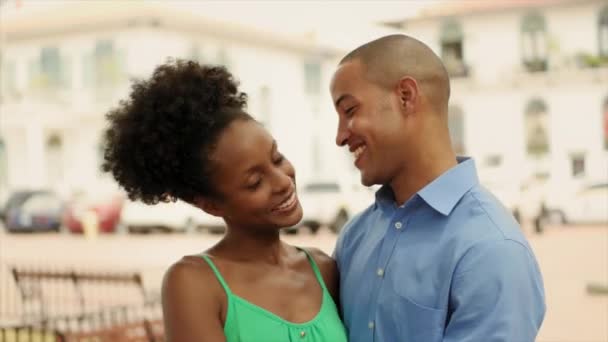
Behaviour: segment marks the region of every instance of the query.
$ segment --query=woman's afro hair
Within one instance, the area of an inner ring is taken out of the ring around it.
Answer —
[[[156,68],[149,79],[136,81],[132,86],[129,96],[107,114],[108,126],[104,134],[104,152],[103,171],[109,172],[126,191],[129,198],[151,204],[179,199],[192,203],[197,196],[215,195],[210,178],[212,169],[209,157],[221,132],[235,119],[252,119],[245,111],[248,95],[238,90],[238,83],[225,67],[202,65],[196,62],[183,60],[170,60]]]

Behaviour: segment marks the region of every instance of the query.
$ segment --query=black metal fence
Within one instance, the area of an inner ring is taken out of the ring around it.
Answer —
[[[11,278],[5,276],[0,283],[0,290],[4,291],[0,298],[8,298],[5,305],[0,301],[0,342],[43,341],[118,341],[163,341],[162,310],[158,293],[151,293],[145,289],[140,272],[102,272],[67,270],[50,270],[46,267],[9,266],[3,274],[9,274]]]

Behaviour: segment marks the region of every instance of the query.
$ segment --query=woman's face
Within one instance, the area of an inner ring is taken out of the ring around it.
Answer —
[[[221,133],[215,148],[210,157],[213,166],[212,171],[212,185],[220,195],[218,199],[213,201],[218,214],[222,216],[230,227],[250,227],[256,229],[275,229],[294,226],[302,219],[302,209],[297,197],[295,181],[295,171],[292,165],[279,151],[275,140],[260,124],[253,120],[236,119]]]

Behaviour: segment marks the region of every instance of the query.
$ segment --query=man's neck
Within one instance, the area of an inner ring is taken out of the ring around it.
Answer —
[[[439,177],[458,163],[453,152],[449,151],[441,153],[436,152],[434,153],[420,154],[416,160],[411,160],[407,162],[405,167],[401,171],[390,183],[395,199],[396,203],[400,206],[404,204],[419,191]]]

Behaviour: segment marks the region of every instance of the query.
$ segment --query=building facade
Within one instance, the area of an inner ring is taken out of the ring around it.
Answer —
[[[132,79],[149,76],[155,66],[171,58],[186,58],[206,63],[224,65],[240,80],[242,88],[249,96],[249,112],[268,127],[275,136],[281,149],[295,165],[301,179],[323,178],[337,169],[332,163],[342,152],[322,147],[333,140],[334,126],[323,123],[335,117],[326,87],[329,81],[329,73],[339,55],[335,49],[317,44],[313,36],[285,35],[215,21],[171,7],[170,2],[124,3],[120,6],[101,2],[80,2],[71,5],[15,14],[2,20],[0,131],[0,191],[4,197],[10,191],[26,188],[50,188],[66,194],[105,184],[110,179],[100,171],[102,156],[102,132],[105,125],[104,114],[126,96]]]
[[[458,153],[473,156],[477,161],[481,180],[509,202],[522,200],[522,194],[538,185],[544,189],[537,196],[565,196],[582,185],[595,182],[605,182],[608,177],[608,5],[605,1],[587,0],[540,0],[536,1],[457,1],[432,7],[412,18],[387,24],[421,40],[430,46],[443,60],[451,77],[452,92],[450,101],[449,120],[453,144]]]

